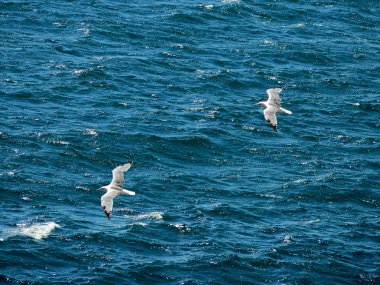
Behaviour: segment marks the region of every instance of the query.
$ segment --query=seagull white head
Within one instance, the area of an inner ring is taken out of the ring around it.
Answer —
[[[258,106],[260,106],[265,109],[266,108],[268,107],[266,106],[265,102],[261,101],[263,102],[259,102],[255,104]]]

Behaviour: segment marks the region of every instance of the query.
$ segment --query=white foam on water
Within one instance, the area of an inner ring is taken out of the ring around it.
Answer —
[[[283,240],[284,243],[290,243],[292,240],[292,236],[288,234],[286,235],[285,236]]]
[[[47,140],[46,143],[57,145],[69,145],[70,143],[65,141],[57,140]]]
[[[99,135],[98,134],[95,129],[86,129],[84,132],[85,135],[95,136]]]
[[[177,229],[181,232],[190,232],[191,230],[192,229],[184,224],[170,224],[168,225]]]
[[[90,29],[86,28],[79,28],[81,29],[77,29],[76,31],[81,32],[86,36],[89,36],[90,34]]]
[[[284,197],[270,194],[263,194],[261,193],[257,195],[260,196],[258,197],[265,198],[280,199]]]
[[[202,9],[209,10],[210,10],[214,8],[214,5],[212,4],[204,4],[202,5],[201,5],[196,6]]]
[[[79,190],[90,191],[91,189],[87,187],[83,186],[76,186],[75,189]]]
[[[222,0],[222,3],[229,4],[236,4],[240,3],[240,0]]]
[[[303,183],[304,184],[309,182],[309,180],[308,179],[304,179],[300,178],[301,179],[297,179],[292,182],[297,183]]]
[[[320,222],[320,219],[316,219],[314,220],[310,220],[302,222],[305,224],[309,224],[316,223]]]
[[[141,214],[135,215],[124,215],[125,218],[133,220],[139,220],[154,219],[159,220],[163,219],[162,212],[152,212],[150,213]]]
[[[0,172],[0,176],[6,175],[7,176],[14,176],[15,174],[15,172],[13,171],[7,171],[9,172],[1,173]]]
[[[74,70],[73,73],[76,75],[80,75],[86,72],[86,70],[82,69],[76,69],[78,70]]]
[[[25,224],[19,224],[20,228],[19,233],[22,235],[28,236],[38,240],[40,240],[49,236],[52,231],[56,228],[59,228],[60,226],[54,222],[48,222],[44,223],[36,223],[30,226],[26,226]]]
[[[131,226],[140,226],[144,227],[147,226],[147,223],[141,222],[138,222],[129,224]]]

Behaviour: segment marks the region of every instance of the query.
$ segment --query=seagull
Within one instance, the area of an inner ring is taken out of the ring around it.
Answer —
[[[130,162],[125,164],[118,166],[112,170],[113,177],[110,184],[99,188],[99,190],[108,191],[101,198],[101,205],[108,219],[110,220],[110,215],[112,211],[113,205],[113,199],[120,195],[135,195],[135,192],[123,189],[124,177],[124,172],[128,170],[132,166],[133,162]]]
[[[263,111],[265,119],[269,124],[270,127],[275,131],[277,131],[277,121],[276,114],[277,112],[289,114],[292,114],[292,112],[281,107],[281,100],[279,96],[279,94],[282,90],[282,88],[271,88],[266,91],[268,95],[268,100],[266,101],[258,102],[256,105],[260,106],[264,108],[264,111]]]

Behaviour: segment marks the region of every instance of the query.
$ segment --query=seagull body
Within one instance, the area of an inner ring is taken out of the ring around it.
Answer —
[[[277,122],[276,113],[278,112],[288,114],[292,114],[292,112],[281,107],[281,99],[279,95],[282,90],[281,88],[271,88],[266,91],[268,95],[268,100],[257,103],[256,105],[260,106],[264,108],[264,111],[263,111],[265,119],[268,123],[271,128],[275,131],[277,131]]]
[[[132,165],[132,161],[123,165],[117,166],[119,167],[114,168],[112,172],[113,176],[112,180],[110,184],[99,188],[101,190],[108,191],[101,198],[101,205],[108,219],[110,219],[110,215],[112,211],[113,207],[113,199],[120,195],[135,195],[135,192],[123,189],[124,177],[124,172],[128,170]]]

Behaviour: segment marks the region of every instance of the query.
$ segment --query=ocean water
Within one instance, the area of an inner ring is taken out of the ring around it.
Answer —
[[[72,1],[2,0],[0,4],[0,206],[0,284],[380,284],[380,40],[380,3],[376,1],[290,1],[220,1],[152,1],[92,0]],[[113,167],[134,160],[134,165],[126,174],[125,188],[136,192],[136,196],[124,196],[116,198],[110,222],[100,207],[101,192],[98,188],[111,182]],[[282,87],[283,107],[293,111],[292,115],[278,114],[278,133],[269,128],[256,102],[266,99],[266,88]]]

